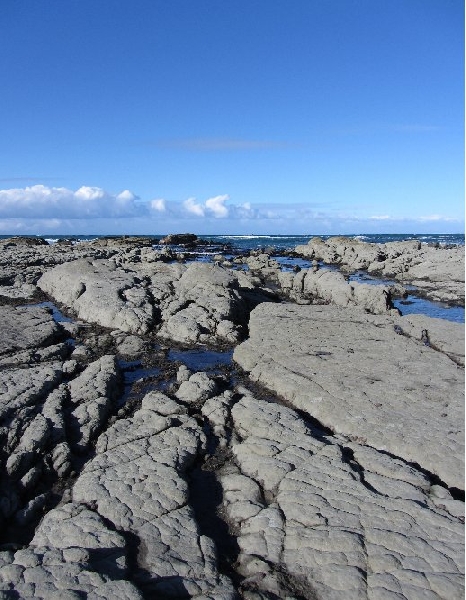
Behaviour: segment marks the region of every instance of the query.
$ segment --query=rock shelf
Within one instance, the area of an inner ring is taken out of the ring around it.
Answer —
[[[15,239],[2,243],[0,285],[0,599],[171,599],[224,600],[451,599],[464,598],[464,326],[418,315],[401,316],[392,306],[390,287],[349,283],[341,273],[315,267],[286,273],[265,253],[246,258],[247,273],[214,263],[167,261],[167,252],[154,252],[148,239],[134,237],[98,244],[50,245]],[[454,271],[461,254],[450,249],[416,247],[413,243],[369,249],[340,239],[310,244],[309,256],[351,268],[369,268],[377,262],[385,275],[403,260],[411,266],[402,273],[451,300],[461,296]],[[58,323],[50,306],[31,306],[40,299],[56,304],[69,318]],[[444,268],[432,267],[435,255],[444,256]],[[216,367],[214,349],[223,349]]]
[[[339,236],[323,240],[317,237],[312,238],[307,245],[296,246],[296,252],[310,259],[322,260],[326,263],[337,265],[347,273],[365,269],[369,273],[383,277],[395,279],[404,284],[414,285],[428,298],[439,301],[456,303],[464,306],[465,290],[464,247],[457,246],[450,248],[429,245],[416,240],[381,244],[367,243],[356,239]]]

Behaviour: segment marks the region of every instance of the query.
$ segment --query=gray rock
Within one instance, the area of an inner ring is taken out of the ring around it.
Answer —
[[[464,366],[465,341],[464,332],[464,328],[461,324],[448,321],[444,319],[431,318],[420,314],[412,314],[401,317],[398,321],[405,334],[421,342],[422,340],[422,332],[427,330],[428,336],[428,345],[437,350],[445,354],[460,365]]]
[[[190,370],[185,365],[181,365],[178,370],[177,373],[177,382],[180,383],[184,382],[189,380],[189,378],[192,374]]]
[[[354,309],[325,306],[307,306],[263,304],[252,312],[249,326],[250,338],[235,349],[234,358],[252,377],[278,393],[295,407],[304,411],[335,432],[418,464],[438,476],[449,486],[463,488],[464,456],[464,372],[446,355],[411,338],[395,334],[392,317],[371,316]]]
[[[113,267],[109,261],[98,261],[80,260],[58,266],[44,274],[38,282],[39,287],[76,312],[79,318],[91,322],[96,322],[104,326],[114,328],[133,333],[148,333],[154,322],[154,313],[150,296],[146,288],[139,284],[139,280],[135,275]]]
[[[48,311],[42,308],[17,308],[6,306],[0,306],[0,317],[2,324],[2,335],[0,338],[0,356],[10,355],[15,352],[23,350],[31,349],[35,350],[63,339],[63,335],[58,325],[57,325]]]
[[[19,526],[25,526],[30,522],[36,519],[38,515],[42,512],[45,504],[48,498],[49,494],[45,493],[34,498],[27,503],[25,507],[17,512],[15,516],[15,520]]]
[[[279,271],[280,267],[279,263],[275,260],[270,258],[269,254],[263,253],[251,256],[246,259],[246,263],[251,271],[257,271],[266,276],[275,275]]]
[[[138,539],[139,546],[138,565],[141,570],[134,575],[138,581],[157,596],[183,596],[233,599],[235,595],[231,582],[217,572],[214,546],[211,540],[200,534],[191,508],[188,503],[188,487],[183,475],[204,444],[204,436],[195,420],[177,410],[175,414],[166,416],[160,396],[152,395],[132,418],[118,421],[99,438],[94,459],[87,464],[73,488],[73,501],[79,503],[93,503],[99,515],[113,523],[118,530],[127,532]],[[165,407],[169,406],[171,401],[167,397]]]
[[[398,314],[397,310],[393,309],[389,286],[376,286],[354,282],[349,283],[340,272],[323,269],[316,271],[310,270],[302,270],[298,273],[282,272],[278,273],[278,280],[284,292],[291,299],[300,304],[318,303],[331,304],[344,307],[357,306],[373,314]]]
[[[238,542],[240,549],[237,568],[246,577],[241,586],[248,593],[274,594],[278,597],[316,597],[337,599],[360,598],[463,598],[463,523],[443,509],[439,509],[429,498],[427,480],[408,466],[368,447],[348,455],[348,448],[330,436],[316,438],[294,411],[245,396],[231,408],[234,427],[240,437],[233,447],[240,473],[221,476],[224,506],[233,526],[239,529]],[[408,480],[418,496],[405,494]]]
[[[27,298],[35,289],[35,285],[43,273],[62,263],[88,257],[97,258],[107,258],[116,253],[116,249],[99,248],[86,243],[69,246],[61,246],[57,244],[33,245],[27,245],[8,242],[4,243],[0,242],[1,249],[0,256],[0,296]]]
[[[32,406],[44,401],[47,396],[62,380],[62,376],[61,363],[55,362],[47,364],[21,368],[16,368],[0,371],[0,419],[4,419],[13,415],[25,407]]]
[[[230,409],[233,402],[233,394],[229,389],[222,394],[207,399],[202,407],[201,412],[207,419],[211,426],[213,435],[217,438],[217,443],[220,448],[226,448],[230,440],[227,423],[230,415]]]
[[[91,441],[101,429],[109,416],[112,406],[120,391],[120,373],[114,356],[106,355],[91,364],[77,377],[70,382],[69,387],[71,402],[74,407],[71,414],[72,418],[70,425],[73,434],[73,440],[75,449],[82,452],[87,449]]]
[[[184,343],[213,342],[222,339],[235,343],[240,339],[243,326],[246,322],[253,295],[250,288],[243,291],[235,274],[219,266],[205,263],[192,263],[187,266],[140,261],[137,265],[120,260],[120,254],[111,261],[97,260],[82,260],[60,265],[48,271],[39,279],[38,286],[75,312],[80,319],[134,334],[143,334],[156,330],[160,336]],[[120,352],[126,353],[123,347]]]
[[[38,414],[27,427],[24,432],[20,442],[13,453],[8,458],[6,464],[6,468],[9,475],[13,475],[17,478],[21,476],[28,470],[32,463],[36,460],[37,454],[43,450],[47,443],[51,434],[51,423],[42,414]]]
[[[166,245],[192,245],[196,243],[198,239],[196,235],[189,233],[183,234],[170,234],[165,237],[159,240],[159,244]]]
[[[182,382],[176,394],[177,398],[184,402],[192,404],[192,403],[203,402],[217,393],[217,385],[205,372],[197,372],[190,376],[188,380]]]
[[[56,445],[53,449],[51,454],[52,464],[54,470],[60,478],[66,476],[70,472],[71,468],[71,452],[69,446],[67,442],[61,442]]]
[[[115,341],[117,345],[117,352],[122,355],[132,357],[137,356],[145,352],[149,349],[149,344],[138,336],[131,335],[127,336],[121,336],[115,335]]]
[[[0,563],[0,593],[7,594],[7,597],[34,598],[42,600],[57,599],[100,598],[109,600],[113,598],[129,600],[141,600],[142,596],[134,585],[124,580],[127,575],[127,551],[124,537],[108,528],[97,514],[82,505],[70,503],[51,511],[44,517],[29,547],[13,553],[1,552]]]
[[[235,343],[240,337],[239,325],[243,323],[247,314],[247,308],[240,294],[238,280],[233,273],[217,265],[205,263],[191,263],[175,284],[175,296],[162,311],[163,324],[159,331],[160,336],[182,342],[210,342],[215,341],[217,335]],[[222,322],[229,322],[220,326],[220,333],[216,330]]]
[[[457,302],[464,304],[464,247],[447,248],[441,247],[433,247],[415,240],[379,244],[367,243],[354,238],[334,237],[324,240],[314,237],[305,245],[296,246],[295,251],[309,258],[318,259],[330,264],[338,264],[340,268],[350,272],[366,268],[369,273],[396,279],[404,284],[411,284],[421,289],[430,298],[435,300]]]

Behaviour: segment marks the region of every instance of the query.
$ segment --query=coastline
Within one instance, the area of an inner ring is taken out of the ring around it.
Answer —
[[[306,243],[265,252],[269,243],[245,250],[230,247],[194,261],[190,249],[117,236],[74,244],[29,244],[3,240],[0,291],[3,336],[0,348],[2,467],[0,589],[23,597],[67,590],[110,597],[119,586],[127,598],[158,597],[267,598],[280,597],[365,598],[380,594],[413,599],[419,592],[452,598],[463,596],[464,493],[464,325],[423,315],[401,314],[393,303],[414,281],[428,297],[464,305],[464,248],[435,246],[413,240],[389,241],[382,251],[376,244],[341,236],[306,236]],[[361,271],[392,282],[374,285],[350,277]],[[53,555],[54,571],[47,567]]]

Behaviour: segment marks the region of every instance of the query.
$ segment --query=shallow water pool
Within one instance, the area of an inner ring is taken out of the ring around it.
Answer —
[[[173,349],[168,352],[168,359],[172,361],[178,361],[183,363],[190,369],[194,371],[207,371],[214,370],[220,366],[231,364],[233,350],[221,351],[214,351],[206,349],[175,350]]]

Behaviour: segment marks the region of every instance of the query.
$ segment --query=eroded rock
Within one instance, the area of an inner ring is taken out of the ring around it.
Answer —
[[[278,272],[278,280],[282,289],[289,298],[300,304],[326,304],[330,303],[341,307],[356,306],[373,314],[399,314],[397,309],[393,308],[389,286],[377,286],[355,282],[348,282],[341,273],[325,269],[318,270],[302,270],[296,274],[289,272]]]
[[[240,471],[221,475],[225,508],[233,524],[238,528],[239,570],[245,577],[242,589],[270,594],[280,597],[312,597],[339,599],[355,598],[461,598],[463,594],[463,524],[447,511],[429,500],[429,481],[406,464],[395,461],[371,448],[355,448],[354,453],[332,436],[315,435],[293,410],[257,400],[246,394],[232,409],[233,426],[240,438],[232,447]]]
[[[94,261],[84,260],[57,266],[43,275],[38,283],[41,288],[74,311],[80,319],[134,334],[157,333],[160,337],[184,343],[204,343],[225,340],[231,343],[236,342],[241,338],[250,308],[254,303],[254,291],[249,285],[245,290],[233,272],[213,264],[201,263],[192,263],[187,266],[172,264],[145,262],[133,268],[126,260],[122,262]],[[257,301],[262,301],[265,297],[259,292]]]
[[[215,551],[212,541],[200,534],[191,508],[188,503],[188,487],[184,477],[185,471],[196,458],[205,442],[200,426],[177,406],[171,415],[168,407],[174,403],[162,394],[152,393],[145,397],[141,408],[132,418],[118,421],[99,438],[96,457],[87,465],[73,488],[73,502],[92,503],[97,513],[114,524],[117,530],[129,532],[138,539],[139,553],[137,559],[139,569],[135,575],[140,584],[161,597],[183,597],[235,598],[235,593],[230,581],[217,572]]]
[[[263,304],[251,313],[249,339],[235,349],[234,358],[252,377],[278,393],[294,406],[306,412],[328,428],[419,465],[438,476],[448,485],[462,489],[464,485],[463,440],[464,404],[463,400],[464,372],[447,356],[415,339],[396,333],[394,318],[368,315],[354,309],[329,306],[307,306]]]
[[[428,297],[434,300],[459,303],[464,306],[464,289],[465,278],[464,247],[434,247],[416,240],[410,240],[381,244],[369,243],[353,238],[338,236],[323,240],[315,236],[305,245],[296,246],[295,252],[312,259],[318,259],[330,264],[337,264],[340,268],[350,272],[362,269],[379,276],[396,279],[402,283],[415,285]]]

